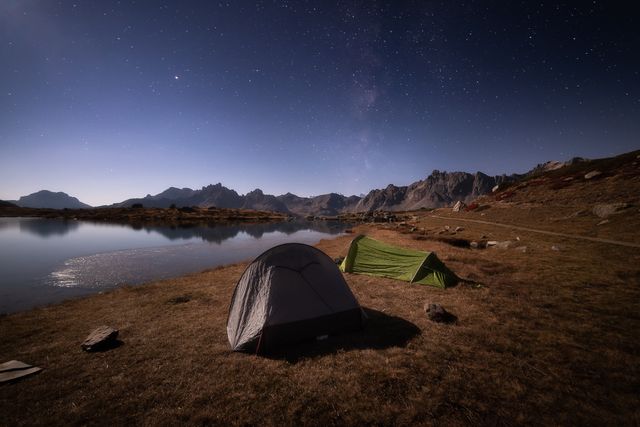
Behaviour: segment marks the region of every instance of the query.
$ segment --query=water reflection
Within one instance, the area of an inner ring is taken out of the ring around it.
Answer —
[[[62,236],[78,229],[79,227],[79,222],[74,220],[62,220],[38,218],[21,218],[16,222],[10,222],[2,223],[3,226],[9,228],[13,226],[17,226],[21,232],[33,234],[43,238],[47,238],[53,236]]]
[[[69,297],[102,291],[124,283],[135,284],[166,278],[254,258],[269,247],[288,242],[314,244],[321,239],[343,232],[353,224],[327,221],[296,221],[279,223],[183,226],[151,226],[133,227],[129,225],[55,219],[31,218],[0,218],[0,313],[20,310],[43,304],[59,301]]]
[[[20,232],[30,233],[45,238],[52,236],[62,236],[78,230],[81,224],[91,224],[101,226],[117,226],[150,233],[158,233],[170,240],[187,240],[197,238],[207,242],[219,244],[228,239],[234,238],[241,232],[255,238],[260,238],[265,234],[278,232],[290,235],[302,230],[306,230],[335,235],[341,233],[353,224],[335,221],[294,221],[271,223],[247,224],[195,225],[161,226],[134,225],[124,224],[111,224],[84,222],[73,220],[44,219],[40,218],[17,218],[17,222],[0,222],[0,228],[15,226],[19,227]]]
[[[265,234],[276,232],[283,233],[287,235],[291,235],[299,231],[305,230],[314,231],[327,234],[338,234],[350,227],[350,224],[332,221],[298,222],[292,221],[290,222],[256,224],[242,224],[210,226],[154,227],[142,227],[148,232],[157,232],[171,240],[200,238],[204,241],[219,244],[226,240],[236,237],[239,233],[245,233],[250,236],[259,239]]]

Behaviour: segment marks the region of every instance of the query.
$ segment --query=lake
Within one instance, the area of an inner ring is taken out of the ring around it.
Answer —
[[[40,305],[58,302],[73,297],[97,293],[125,284],[134,285],[200,271],[222,265],[252,259],[269,248],[287,242],[314,244],[322,239],[342,233],[352,225],[338,222],[295,222],[182,227],[166,227],[152,226],[134,227],[126,225],[39,218],[0,218],[0,314],[24,310]]]

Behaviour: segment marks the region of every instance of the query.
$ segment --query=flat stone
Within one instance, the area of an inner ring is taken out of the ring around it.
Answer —
[[[119,331],[116,329],[103,325],[92,331],[81,345],[82,349],[89,352],[96,351],[105,350],[116,346],[118,342],[117,338]]]
[[[496,241],[487,241],[486,244],[488,246],[495,246],[500,242]]]

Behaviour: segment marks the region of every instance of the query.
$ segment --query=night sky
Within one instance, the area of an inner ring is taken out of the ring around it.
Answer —
[[[93,206],[160,192],[170,186],[198,188],[218,182],[243,194],[257,187],[272,195],[290,192],[304,196],[326,193],[358,194],[393,183],[401,186],[426,177],[433,169],[497,174],[523,172],[546,160],[567,160],[574,156],[605,157],[640,148],[640,15],[634,2],[430,1],[408,2],[250,1],[84,1],[0,0],[0,199],[13,199],[43,189],[66,192]]]

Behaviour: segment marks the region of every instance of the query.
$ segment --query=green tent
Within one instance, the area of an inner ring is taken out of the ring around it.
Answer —
[[[385,277],[442,288],[454,285],[459,279],[437,257],[435,253],[412,250],[393,246],[362,235],[352,241],[347,255],[340,266],[340,270],[345,272]]]

